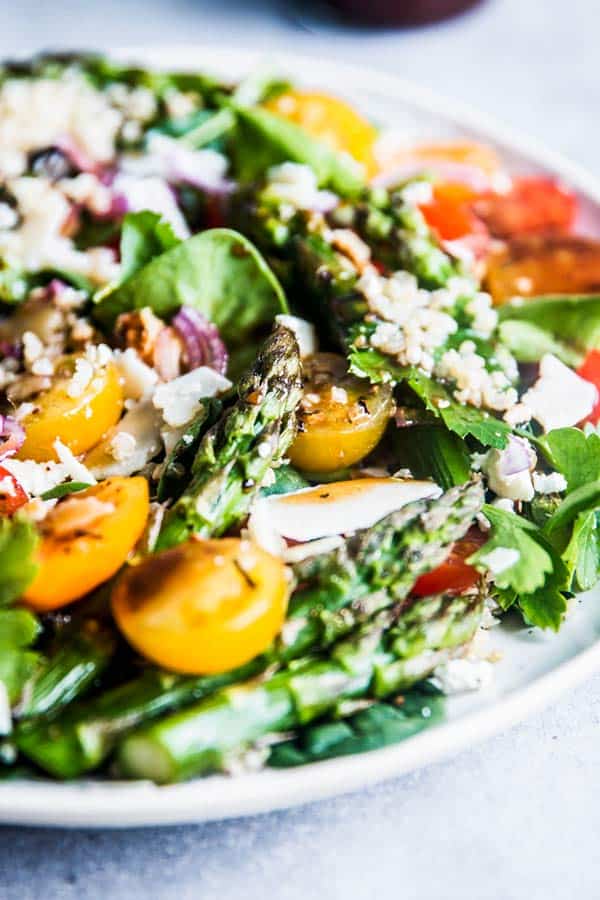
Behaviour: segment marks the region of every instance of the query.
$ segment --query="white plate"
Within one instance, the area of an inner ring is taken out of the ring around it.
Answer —
[[[558,635],[504,625],[492,630],[492,646],[503,654],[493,685],[483,692],[449,699],[444,722],[390,748],[287,770],[272,770],[231,778],[217,776],[174,786],[157,787],[147,782],[85,782],[62,784],[46,781],[16,781],[0,785],[0,822],[60,826],[138,826],[214,820],[290,806],[348,791],[415,769],[509,727],[600,668],[600,589],[579,598],[568,621]],[[373,118],[401,127],[418,138],[460,135],[481,139],[497,147],[509,166],[520,171],[556,172],[580,194],[584,220],[597,230],[600,225],[600,184],[590,175],[532,141],[514,134],[491,119],[394,77],[348,65],[328,63],[286,53],[267,61],[299,82],[344,94]],[[265,61],[264,54],[231,49],[197,46],[120,50],[118,56],[158,67],[197,68],[235,79]]]

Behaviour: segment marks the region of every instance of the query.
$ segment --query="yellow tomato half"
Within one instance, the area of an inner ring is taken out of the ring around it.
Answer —
[[[114,477],[66,498],[53,509],[42,523],[42,538],[37,552],[38,572],[23,597],[30,606],[39,611],[55,609],[80,598],[116,573],[128,557],[144,531],[149,511],[148,485],[143,477]]]
[[[159,665],[178,672],[193,674],[206,674],[222,672],[243,664],[265,650],[279,631],[285,618],[288,596],[288,582],[283,562],[247,540],[228,538],[215,540],[193,540],[145,559],[124,572],[112,594],[112,608],[116,622],[127,639],[141,654]]]
[[[22,423],[25,429],[26,439],[18,454],[19,458],[43,461],[57,459],[54,443],[57,438],[76,455],[86,452],[100,440],[103,434],[119,420],[123,407],[123,398],[118,372],[113,363],[93,366],[93,372],[89,373],[90,364],[82,354],[65,357],[59,365],[51,387],[35,398],[35,410],[23,419]]]
[[[280,95],[267,103],[267,107],[277,114],[300,126],[314,137],[326,143],[335,150],[348,153],[365,167],[365,172],[368,177],[376,173],[376,166],[373,154],[373,149],[377,134],[376,129],[351,106],[338,98],[324,93],[293,90]]]
[[[288,453],[294,466],[307,472],[328,473],[357,463],[371,452],[382,437],[393,408],[392,391],[388,385],[374,385],[349,373],[345,359],[341,356],[329,353],[318,353],[304,361],[304,394],[299,417],[299,432]]]

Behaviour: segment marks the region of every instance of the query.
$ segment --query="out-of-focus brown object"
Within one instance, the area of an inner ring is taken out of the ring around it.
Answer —
[[[415,25],[424,24],[440,20],[458,14],[476,5],[482,0],[367,0],[328,0],[329,4],[341,12],[359,21],[370,24],[401,25]]]
[[[496,304],[501,304],[516,296],[528,297],[549,294],[583,294],[600,292],[600,242],[589,238],[565,235],[546,235],[514,238],[505,244],[489,258],[486,285]]]
[[[569,231],[573,225],[577,211],[577,199],[573,193],[553,178],[535,176],[514,178],[512,188],[507,194],[491,193],[477,200],[473,205],[474,210],[484,222],[493,236],[501,238],[509,238],[528,234]]]

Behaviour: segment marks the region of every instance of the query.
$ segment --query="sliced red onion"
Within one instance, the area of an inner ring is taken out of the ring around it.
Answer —
[[[524,471],[528,471],[536,465],[536,456],[530,444],[526,439],[514,436],[510,436],[508,440],[508,445],[500,454],[499,471],[502,476],[508,476],[517,474]]]
[[[228,355],[225,345],[221,338],[217,327],[198,311],[192,307],[182,306],[172,320],[172,324],[181,337],[184,344],[189,369],[194,369],[200,366],[207,366],[224,375],[227,369]]]
[[[392,187],[426,172],[431,172],[444,182],[456,182],[467,185],[477,192],[484,192],[492,187],[489,176],[481,169],[475,166],[438,160],[410,160],[390,170],[377,175],[372,181],[373,186]]]
[[[98,164],[87,155],[76,143],[69,135],[65,135],[56,142],[56,146],[66,155],[74,166],[81,172],[85,172],[96,173],[98,169]]]
[[[20,361],[22,357],[22,346],[20,342],[0,341],[0,357],[5,358],[13,359]]]
[[[324,213],[330,212],[338,206],[339,202],[339,197],[333,192],[326,190],[320,190],[315,193],[315,199],[310,205],[310,209],[315,212]]]
[[[23,444],[25,439],[25,431],[18,421],[12,417],[0,414],[0,438],[4,439],[0,445],[0,460],[17,452]]]

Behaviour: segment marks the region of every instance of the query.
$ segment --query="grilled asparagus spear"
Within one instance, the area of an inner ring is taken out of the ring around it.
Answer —
[[[296,577],[305,586],[292,596],[288,621],[282,634],[269,651],[241,669],[215,676],[179,676],[148,668],[141,676],[89,701],[73,705],[50,724],[45,718],[17,728],[16,739],[21,751],[40,766],[58,777],[75,777],[100,765],[109,754],[118,738],[130,729],[155,717],[191,703],[226,685],[240,682],[274,665],[281,665],[309,652],[323,650],[360,623],[407,596],[416,579],[442,562],[453,543],[468,530],[483,501],[482,485],[475,483],[448,492],[438,499],[413,503],[374,526],[349,538],[345,547],[297,566]]]
[[[297,342],[292,332],[284,327],[278,327],[265,342],[253,368],[240,382],[238,400],[202,438],[192,466],[192,480],[166,516],[155,549],[160,550],[175,546],[194,534],[206,537],[220,535],[243,519],[269,468],[280,461],[294,437],[296,429],[296,409],[301,398],[301,366]]]
[[[406,609],[400,604],[379,614],[335,645],[327,656],[302,658],[276,674],[219,691],[202,702],[130,733],[118,747],[118,765],[126,775],[167,783],[218,770],[226,770],[254,743],[275,733],[296,728],[326,714],[343,714],[343,702],[363,697],[380,698],[408,688],[423,678],[472,637],[481,619],[482,599],[475,597],[436,596],[415,602]]]

